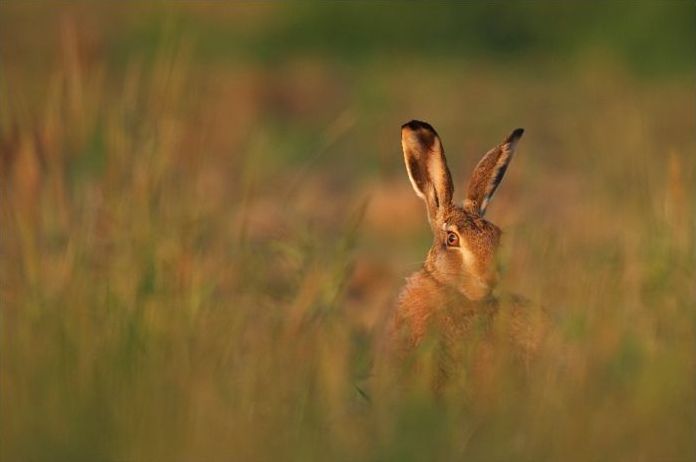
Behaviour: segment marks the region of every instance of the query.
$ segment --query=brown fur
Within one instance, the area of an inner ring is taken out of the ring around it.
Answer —
[[[388,355],[402,360],[419,348],[427,338],[434,340],[437,353],[437,372],[433,378],[435,387],[440,388],[447,378],[457,373],[458,366],[469,362],[478,377],[486,377],[486,369],[493,362],[499,345],[507,343],[506,351],[513,351],[526,362],[534,353],[540,341],[541,330],[529,305],[519,297],[495,298],[492,292],[496,282],[495,257],[502,233],[498,227],[483,218],[488,202],[498,186],[513,155],[522,130],[516,130],[499,146],[488,152],[474,169],[463,208],[451,202],[454,190],[440,138],[428,123],[413,121],[402,126],[402,144],[407,171],[415,191],[425,202],[434,239],[422,269],[409,277],[401,292],[394,311],[390,316],[385,337]],[[456,245],[447,244],[450,233],[456,233]]]

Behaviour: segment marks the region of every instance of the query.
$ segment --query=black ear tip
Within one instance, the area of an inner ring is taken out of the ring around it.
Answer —
[[[435,131],[431,125],[426,122],[421,121],[417,120],[412,120],[402,125],[401,130],[408,129],[413,131],[417,131],[423,129],[434,132]]]
[[[437,133],[430,124],[417,120],[413,120],[401,126],[402,127],[401,131],[402,137],[402,142],[405,142],[410,145],[414,146],[419,145],[427,148],[431,148],[436,143],[438,139]]]
[[[510,134],[506,140],[506,142],[515,142],[519,140],[522,136],[523,135],[525,130],[522,128],[517,128]]]

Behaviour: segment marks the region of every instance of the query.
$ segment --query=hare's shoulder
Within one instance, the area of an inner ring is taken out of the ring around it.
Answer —
[[[410,343],[415,344],[424,336],[431,318],[437,307],[444,303],[440,285],[424,271],[420,271],[408,277],[398,296],[397,302],[390,320],[390,330],[392,335],[405,336],[410,339]]]
[[[489,319],[495,311],[495,301],[474,302],[467,299],[461,293],[438,282],[425,271],[421,271],[410,276],[401,291],[392,318],[392,332],[397,332],[402,338],[407,337],[411,346],[417,345],[425,336],[439,333],[441,336],[448,337],[465,334],[478,318]]]

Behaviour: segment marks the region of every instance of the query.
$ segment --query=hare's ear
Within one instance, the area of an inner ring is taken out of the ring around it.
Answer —
[[[511,133],[500,145],[494,148],[484,155],[475,168],[470,179],[467,192],[467,196],[464,203],[464,209],[470,213],[483,217],[487,207],[502,179],[514,154],[516,146],[524,131],[523,129],[519,128]]]
[[[406,166],[409,177],[416,194],[426,202],[428,213],[428,217],[431,222],[435,219],[438,211],[451,204],[453,193],[453,184],[446,160],[441,142],[435,130],[427,123],[414,120],[403,125],[401,142]]]

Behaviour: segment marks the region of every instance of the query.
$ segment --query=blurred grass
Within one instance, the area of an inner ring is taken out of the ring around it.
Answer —
[[[693,6],[689,3],[598,3],[588,7],[520,2],[494,6],[432,7],[407,2],[394,11],[388,4],[285,5],[162,5],[6,4],[0,5],[0,113],[1,231],[0,455],[3,460],[453,460],[690,460],[696,457],[696,379],[693,362],[696,294],[695,116],[693,109]],[[529,131],[489,215],[504,231],[502,290],[518,291],[550,308],[555,323],[550,346],[526,379],[499,370],[484,406],[470,388],[438,401],[426,395],[410,396],[388,411],[376,395],[368,405],[360,394],[369,376],[374,336],[405,275],[419,266],[430,240],[423,209],[406,180],[399,151],[398,126],[413,116],[431,121],[442,134],[459,192],[478,156],[516,125]]]

